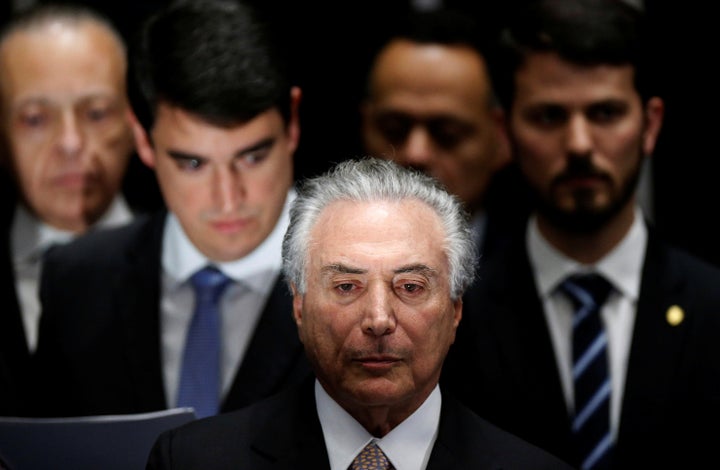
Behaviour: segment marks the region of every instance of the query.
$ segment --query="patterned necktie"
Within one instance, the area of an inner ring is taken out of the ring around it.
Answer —
[[[178,393],[177,406],[183,407],[188,406],[195,408],[196,415],[200,418],[216,414],[219,410],[220,392],[220,324],[219,301],[225,288],[230,284],[231,280],[214,267],[210,266],[199,271],[190,278],[195,291],[195,310],[187,333]]]
[[[371,442],[363,448],[363,449],[353,461],[348,470],[393,470],[394,468],[383,452],[374,442]]]
[[[578,468],[585,470],[608,468],[613,444],[610,431],[610,401],[611,385],[608,371],[607,350],[607,336],[600,317],[600,309],[612,289],[611,284],[599,274],[583,274],[569,277],[561,286],[562,291],[567,295],[574,305],[572,353],[573,357],[573,369],[575,412],[572,423],[572,428]]]

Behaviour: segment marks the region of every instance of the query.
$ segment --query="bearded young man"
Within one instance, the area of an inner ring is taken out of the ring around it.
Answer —
[[[494,70],[498,92],[505,107],[514,156],[534,196],[535,208],[525,229],[501,256],[482,266],[476,311],[465,311],[465,322],[446,364],[443,381],[480,415],[583,469],[644,467],[687,468],[708,458],[719,435],[712,424],[720,413],[720,342],[720,271],[664,243],[646,220],[637,202],[636,191],[642,162],[653,152],[664,114],[663,99],[648,92],[643,48],[642,15],[626,2],[601,0],[541,0],[520,11],[503,34]]]

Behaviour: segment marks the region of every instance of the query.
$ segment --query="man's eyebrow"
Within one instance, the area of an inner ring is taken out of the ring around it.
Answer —
[[[393,271],[397,274],[410,273],[420,274],[428,278],[437,276],[438,272],[437,270],[428,266],[424,264],[410,264],[412,265],[403,266]]]
[[[320,271],[324,273],[339,274],[363,274],[368,271],[363,269],[358,268],[354,268],[341,263],[334,263],[322,267]]]
[[[167,154],[172,158],[176,160],[194,160],[196,159],[203,160],[207,158],[200,155],[177,150],[167,150]]]
[[[237,150],[234,154],[234,158],[240,157],[248,153],[250,153],[270,147],[275,143],[277,137],[271,136],[263,139],[249,146]],[[182,151],[180,150],[170,149],[166,151],[169,156],[177,160],[192,160],[196,159],[203,160],[209,158],[199,154]]]
[[[58,100],[42,94],[33,94],[24,97],[12,105],[14,109],[19,109],[28,106],[40,106],[61,107],[68,102],[64,100]],[[104,91],[95,92],[75,97],[69,103],[74,106],[81,103],[85,103],[89,101],[100,99],[104,99],[113,101],[117,100],[117,97],[111,93]]]
[[[627,101],[620,98],[608,98],[595,101],[589,104],[588,107],[593,108],[591,107],[605,106],[624,107],[628,107],[629,105]]]
[[[410,265],[402,266],[392,271],[396,274],[411,273],[421,274],[426,277],[433,277],[437,276],[437,270],[430,267],[424,264],[412,264]],[[341,263],[332,263],[321,268],[321,271],[325,273],[344,274],[362,274],[367,273],[367,269],[354,268]]]

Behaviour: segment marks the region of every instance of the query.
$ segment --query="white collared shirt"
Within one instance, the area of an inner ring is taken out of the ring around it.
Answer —
[[[241,259],[235,261],[219,263],[208,260],[192,243],[184,232],[176,216],[169,212],[164,230],[162,248],[161,325],[163,372],[167,403],[172,407],[176,402],[185,339],[192,318],[194,302],[194,292],[188,278],[211,262],[234,281],[224,292],[220,303],[221,319],[221,391],[223,396],[227,393],[247,349],[266,302],[282,270],[281,250],[283,237],[289,223],[289,207],[296,193],[290,189],[281,214],[271,233],[257,248]]]
[[[11,248],[17,293],[29,350],[33,353],[37,344],[37,337],[41,308],[38,292],[42,261],[43,256],[47,249],[56,244],[64,244],[76,238],[77,234],[57,229],[48,225],[39,219],[22,204],[18,204],[15,211],[11,231]],[[107,228],[123,225],[131,221],[133,216],[123,197],[117,195],[103,216],[90,229]]]
[[[375,442],[385,454],[396,470],[424,470],[428,462],[438,433],[441,405],[441,392],[437,385],[422,405],[411,415],[382,438],[377,438],[373,436],[335,401],[331,398],[316,379],[315,384],[315,394],[316,406],[327,449],[331,470],[347,470],[354,459],[368,443]]]
[[[641,274],[647,243],[647,230],[641,210],[637,207],[633,224],[627,234],[614,249],[594,265],[583,265],[565,256],[549,244],[539,232],[536,218],[531,216],[527,233],[527,248],[544,308],[545,317],[548,325],[569,413],[574,409],[571,342],[573,309],[570,301],[557,289],[567,276],[580,272],[599,272],[615,287],[600,311],[608,335],[609,368],[611,379],[611,427],[613,437],[617,437],[625,379],[641,281]]]

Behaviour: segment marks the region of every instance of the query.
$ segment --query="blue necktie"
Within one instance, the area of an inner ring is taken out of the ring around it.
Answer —
[[[196,415],[200,418],[213,415],[219,411],[220,393],[220,324],[219,301],[224,290],[232,281],[216,268],[209,266],[199,271],[190,278],[195,291],[195,309],[187,335],[184,352],[178,393],[177,406],[183,407],[187,406],[195,408]]]
[[[611,284],[599,274],[583,274],[569,277],[561,286],[562,291],[568,296],[574,306],[572,349],[575,411],[572,423],[574,446],[576,453],[576,465],[583,470],[609,468],[613,444],[610,429],[610,402],[611,384],[608,371],[607,350],[607,336],[600,317],[600,309],[612,289]]]

